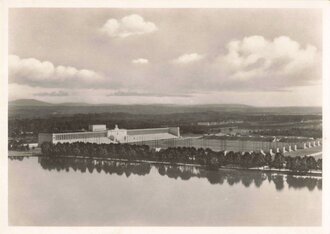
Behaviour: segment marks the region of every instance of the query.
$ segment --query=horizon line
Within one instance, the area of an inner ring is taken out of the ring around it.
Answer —
[[[14,102],[20,100],[30,100],[42,102],[53,105],[70,104],[74,104],[95,105],[120,105],[124,106],[135,105],[157,105],[162,106],[166,105],[179,106],[196,106],[217,105],[235,105],[248,106],[254,108],[272,108],[276,107],[280,108],[293,107],[302,107],[300,108],[309,107],[321,108],[324,106],[322,105],[314,106],[310,105],[304,106],[292,105],[274,106],[276,105],[266,106],[262,106],[249,104],[239,103],[189,103],[185,104],[167,103],[98,103],[78,102],[53,102],[43,101],[39,99],[25,98],[20,98],[22,99],[8,100],[8,105],[10,102]]]

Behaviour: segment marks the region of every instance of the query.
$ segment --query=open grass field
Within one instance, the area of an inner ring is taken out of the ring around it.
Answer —
[[[321,158],[322,158],[322,146],[318,146],[316,147],[304,149],[300,149],[296,151],[288,152],[284,153],[284,156],[293,156],[291,157],[298,156],[305,156],[311,155],[315,157],[316,159]]]

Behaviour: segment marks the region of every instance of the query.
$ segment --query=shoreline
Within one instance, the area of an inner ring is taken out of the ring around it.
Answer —
[[[206,166],[198,164],[178,163],[165,162],[146,160],[133,160],[113,158],[92,157],[80,156],[58,156],[52,157],[44,156],[40,153],[33,152],[29,151],[8,151],[8,157],[35,157],[42,158],[40,157],[51,158],[65,158],[88,159],[95,160],[114,161],[123,162],[140,163],[159,164],[163,165],[184,166],[191,166],[201,168],[208,169]],[[322,177],[322,172],[310,172],[304,173],[291,171],[287,169],[274,169],[248,168],[236,167],[224,166],[214,170],[236,170],[243,171],[273,173],[278,173],[287,175],[308,176],[313,176]],[[12,155],[14,154],[21,154],[19,155]]]

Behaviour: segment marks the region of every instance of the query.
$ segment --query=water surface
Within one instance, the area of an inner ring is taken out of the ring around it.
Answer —
[[[193,226],[278,226],[308,226],[321,225],[321,209],[322,179],[314,178],[256,172],[228,170],[212,171],[194,167],[182,166],[171,166],[89,160],[36,158],[24,158],[24,160],[9,160],[9,225],[62,226],[84,225],[95,226]]]

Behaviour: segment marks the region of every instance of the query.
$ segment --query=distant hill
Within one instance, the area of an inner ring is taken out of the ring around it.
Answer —
[[[184,108],[202,109],[223,108],[230,108],[228,109],[235,108],[233,109],[240,108],[253,108],[253,106],[246,105],[240,104],[208,104],[186,105],[164,104],[138,104],[134,105],[114,104],[103,103],[97,104],[92,104],[80,102],[72,102],[56,103],[52,103],[41,101],[34,99],[16,99],[18,100],[11,101],[10,100],[9,105],[21,106],[103,106],[124,107],[129,107],[133,106],[138,107],[153,107]]]
[[[16,99],[18,100],[11,101],[10,100],[9,105],[20,106],[49,106],[53,105],[53,104],[41,101],[34,99]]]
[[[45,102],[33,99],[20,99],[9,102],[9,116],[14,117],[27,118],[31,117],[54,116],[96,113],[123,113],[149,115],[169,114],[180,113],[210,113],[214,112],[223,113],[233,113],[243,115],[262,115],[266,114],[285,115],[322,115],[322,107],[259,107],[237,104],[227,104],[185,105],[163,104],[147,104],[131,105],[109,104],[68,103],[59,103],[57,104]]]
[[[54,104],[52,105],[61,106],[90,106],[91,104],[79,102],[67,102],[63,103]]]

